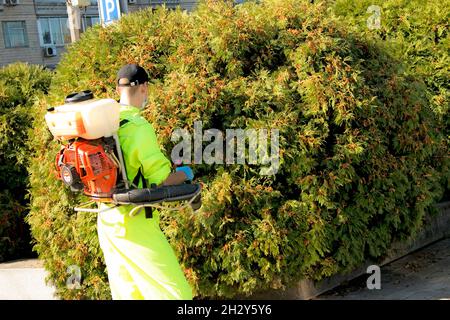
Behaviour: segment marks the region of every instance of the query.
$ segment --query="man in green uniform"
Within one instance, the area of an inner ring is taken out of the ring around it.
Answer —
[[[129,217],[128,213],[134,207],[130,205],[118,207],[102,212],[98,215],[97,227],[100,245],[103,252],[107,268],[109,282],[113,299],[192,299],[192,291],[177,260],[173,250],[159,226],[159,214],[155,209],[150,215],[144,211],[133,217]],[[147,96],[148,75],[142,67],[133,64],[122,67],[117,76],[117,90],[120,95],[121,111],[120,116],[121,124],[118,134],[124,158],[128,180],[133,181],[140,187],[149,186],[155,184],[173,185],[182,183],[186,180],[193,180],[193,174],[189,167],[179,167],[175,173],[171,173],[171,162],[161,153],[153,126],[140,115],[140,110],[145,107]]]

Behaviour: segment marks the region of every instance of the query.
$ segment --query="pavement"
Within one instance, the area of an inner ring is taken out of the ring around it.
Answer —
[[[444,239],[432,244],[391,263],[381,267],[381,288],[369,290],[367,287],[367,282],[368,278],[371,274],[364,275],[328,292],[317,297],[318,300],[450,300],[450,239]]]
[[[45,278],[47,274],[41,262],[36,259],[30,259],[26,260],[21,260],[0,264],[0,300],[58,300],[54,295],[55,289],[45,283]]]

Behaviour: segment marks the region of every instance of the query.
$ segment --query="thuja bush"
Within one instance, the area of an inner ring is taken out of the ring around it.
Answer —
[[[230,297],[250,294],[261,290],[284,288],[303,278],[318,279],[357,267],[367,258],[381,258],[394,240],[406,240],[420,230],[424,216],[433,210],[433,203],[442,197],[443,189],[440,179],[442,158],[447,153],[438,120],[425,95],[427,88],[420,76],[402,73],[403,62],[382,46],[355,31],[350,31],[340,21],[329,14],[327,3],[293,0],[248,2],[237,6],[221,1],[203,2],[191,14],[161,8],[153,12],[146,10],[123,17],[121,21],[106,28],[93,28],[71,47],[60,63],[48,97],[40,103],[31,142],[36,148],[31,170],[32,212],[29,219],[36,239],[36,248],[62,298],[109,298],[105,269],[96,236],[94,214],[74,214],[71,207],[81,200],[68,192],[52,175],[51,165],[58,147],[43,124],[45,107],[62,103],[65,94],[90,88],[99,97],[115,97],[115,74],[123,63],[141,63],[150,73],[149,102],[144,114],[155,127],[161,144],[168,157],[176,141],[170,141],[175,128],[184,128],[193,134],[195,121],[202,121],[203,129],[256,129],[279,130],[279,167],[275,175],[260,175],[263,164],[199,164],[193,166],[198,180],[204,184],[202,208],[198,211],[162,212],[161,226],[169,239],[197,296],[202,297]],[[81,289],[67,290],[68,268],[72,265],[80,266],[82,278]]]
[[[411,1],[401,0],[375,1],[367,0],[357,1],[335,0],[331,6],[337,16],[364,35],[371,38],[380,45],[389,46],[390,55],[403,61],[402,71],[406,74],[422,78],[427,87],[425,94],[431,108],[435,112],[440,123],[439,128],[447,138],[445,142],[450,143],[450,74],[449,70],[450,58],[448,51],[450,44],[449,21],[450,3],[437,0],[425,1],[415,0]],[[449,160],[447,156],[445,164],[447,168],[442,176],[442,183],[447,187],[446,200],[450,200],[450,179]],[[379,19],[379,26],[375,25],[376,19]],[[379,17],[377,12],[373,10],[379,10]]]
[[[48,90],[50,83],[50,72],[43,70],[42,67],[20,63],[16,63],[0,68],[0,262],[7,260],[31,255],[31,250],[29,229],[24,221],[24,217],[27,213],[27,167],[29,156],[29,151],[26,144],[27,132],[31,125],[31,108],[37,97],[43,94]]]

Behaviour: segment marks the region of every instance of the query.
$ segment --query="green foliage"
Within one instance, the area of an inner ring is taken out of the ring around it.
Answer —
[[[27,176],[27,166],[29,155],[26,143],[28,131],[32,122],[32,117],[30,111],[35,100],[40,95],[46,92],[50,84],[50,73],[37,66],[18,63],[0,68],[0,191],[0,261],[21,257],[31,252],[29,231],[23,219],[27,213],[26,206],[28,202],[26,198]]]
[[[63,298],[109,298],[107,279],[95,231],[95,214],[72,214],[71,206],[81,200],[71,195],[53,176],[51,165],[58,147],[42,123],[46,106],[60,104],[68,93],[89,88],[99,97],[115,97],[115,74],[122,64],[132,62],[142,64],[150,72],[149,103],[145,115],[154,125],[168,157],[174,143],[169,140],[174,129],[185,128],[192,132],[194,120],[202,120],[204,128],[278,129],[280,134],[280,167],[276,176],[259,175],[260,165],[195,165],[196,174],[204,184],[203,205],[201,211],[164,212],[161,225],[172,244],[197,295],[203,297],[231,297],[271,288],[283,288],[302,278],[320,279],[358,266],[367,258],[381,258],[394,239],[406,239],[420,230],[424,216],[441,197],[444,191],[442,183],[443,157],[448,153],[438,118],[429,106],[428,91],[421,74],[405,73],[402,58],[391,53],[390,47],[380,44],[358,31],[350,29],[330,14],[327,3],[292,0],[272,0],[259,3],[250,2],[236,6],[220,1],[203,2],[193,14],[162,9],[142,11],[123,17],[121,21],[106,28],[92,28],[73,44],[59,65],[48,97],[40,102],[31,141],[35,151],[30,170],[31,175],[32,211],[29,217],[38,252]],[[83,281],[81,290],[66,289],[67,269],[72,263],[81,266]]]
[[[365,36],[370,38],[379,45],[387,46],[390,53],[394,58],[404,62],[402,72],[407,75],[411,75],[422,79],[426,86],[425,96],[429,100],[429,105],[436,114],[439,122],[439,128],[447,138],[445,142],[449,147],[450,139],[450,57],[449,53],[450,41],[449,23],[450,19],[450,2],[434,0],[427,1],[390,0],[335,0],[333,10],[338,17],[350,25]],[[381,9],[380,16],[380,29],[370,30],[367,26],[367,20],[374,14],[366,11],[371,5],[377,5]],[[447,186],[447,201],[450,194],[450,179],[449,160],[447,155],[444,173],[442,180]]]

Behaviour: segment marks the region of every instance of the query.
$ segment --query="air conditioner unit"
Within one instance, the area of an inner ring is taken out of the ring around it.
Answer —
[[[137,0],[128,0],[128,4],[136,4],[137,2]]]
[[[72,0],[71,3],[73,7],[87,7],[91,5],[91,0]]]
[[[52,57],[57,55],[57,53],[56,46],[48,46],[44,47],[44,56],[47,57]]]
[[[19,0],[3,0],[5,6],[15,6],[19,4]]]

